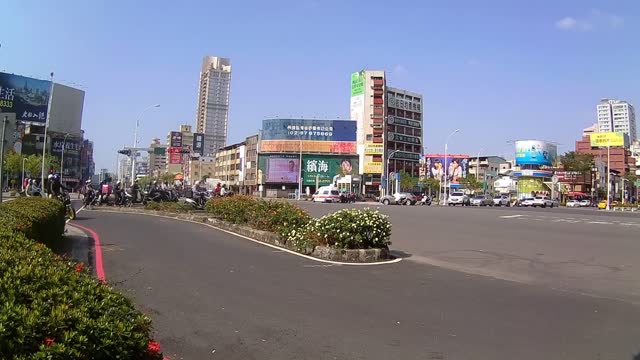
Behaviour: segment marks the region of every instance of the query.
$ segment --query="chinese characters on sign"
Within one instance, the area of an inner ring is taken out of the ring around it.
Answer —
[[[289,140],[263,140],[260,144],[260,152],[297,153],[295,152],[300,152],[300,143],[302,143],[302,148],[303,152],[324,153],[331,153],[352,154],[356,153],[356,142],[333,142],[329,141]]]
[[[7,113],[16,113],[16,120],[35,122],[45,122],[47,116],[50,87],[51,82],[0,72],[0,111]]]
[[[193,140],[193,149],[194,153],[199,153],[197,154],[203,155],[204,149],[204,134],[200,133],[194,133]]]
[[[182,133],[180,132],[173,131],[171,132],[171,136],[170,143],[171,147],[182,147]]]
[[[289,135],[300,135],[304,136],[308,135],[315,136],[320,136],[329,137],[333,136],[333,126],[306,126],[290,125],[286,127]]]
[[[331,184],[335,176],[339,176],[356,175],[359,161],[357,156],[341,156],[319,155],[305,155],[303,158],[303,184],[313,186],[317,185],[321,186]]]

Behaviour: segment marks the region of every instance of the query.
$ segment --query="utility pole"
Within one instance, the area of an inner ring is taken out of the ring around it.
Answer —
[[[0,203],[2,203],[3,197],[3,173],[4,151],[5,133],[6,125],[8,121],[8,117],[6,114],[3,118],[2,131],[2,136],[0,139]]]
[[[45,126],[44,135],[42,156],[41,169],[41,181],[40,186],[44,193],[45,187],[45,160],[47,140],[48,126],[49,128],[50,121],[52,114],[52,103],[54,84],[54,74],[52,71],[50,74],[50,82],[51,82],[48,102],[47,115]]]

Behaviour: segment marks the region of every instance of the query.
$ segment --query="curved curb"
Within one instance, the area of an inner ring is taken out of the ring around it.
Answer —
[[[150,216],[165,218],[180,221],[193,223],[206,226],[256,243],[294,255],[318,262],[337,265],[352,266],[374,266],[395,264],[403,260],[401,258],[397,258],[392,260],[375,262],[360,263],[346,262],[342,262],[322,259],[296,252],[289,249],[264,242],[212,225],[207,223],[163,215],[141,212],[113,211],[115,210],[89,210],[85,209],[85,211],[91,211],[121,214],[128,214]]]

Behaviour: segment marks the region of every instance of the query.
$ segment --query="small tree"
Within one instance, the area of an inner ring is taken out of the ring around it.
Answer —
[[[2,169],[3,173],[6,177],[11,184],[17,177],[17,174],[19,174],[21,170],[22,162],[22,156],[12,151],[11,151],[4,156],[4,162],[2,165]]]
[[[591,172],[594,162],[594,156],[591,154],[579,153],[574,151],[570,151],[561,156],[560,161],[562,164],[565,171],[576,172],[580,174],[584,177],[587,172]],[[575,191],[575,183],[576,177],[572,176],[572,191]]]
[[[411,191],[416,187],[418,183],[418,179],[412,176],[403,170],[399,171],[400,177],[400,186],[401,190],[406,191]]]
[[[468,175],[464,178],[459,179],[459,183],[462,185],[466,188],[474,192],[475,192],[482,189],[483,187],[483,182],[478,181],[475,176],[476,175],[466,174]]]
[[[426,179],[420,182],[426,189],[428,189],[429,193],[432,194],[434,193],[437,194],[440,192],[440,181],[434,178],[426,178]]]

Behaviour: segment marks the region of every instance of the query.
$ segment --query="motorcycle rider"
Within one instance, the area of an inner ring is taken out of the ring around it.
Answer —
[[[122,183],[120,180],[118,180],[113,190],[113,192],[115,196],[115,205],[121,205],[124,198]]]
[[[85,183],[85,187],[84,202],[85,206],[90,206],[93,202],[96,196],[96,193],[92,186],[92,181],[88,179]]]
[[[150,197],[148,198],[154,201],[160,201],[162,194],[161,196],[161,191],[160,187],[157,182],[157,181],[154,180],[151,185],[148,196]]]
[[[131,188],[133,202],[139,202],[138,199],[140,192],[140,186],[138,182],[138,180],[137,178],[134,182],[134,183]]]
[[[48,176],[51,178],[50,183],[50,189],[52,197],[58,197],[62,195],[62,190],[69,192],[71,189],[67,187],[62,184],[59,174],[53,174]]]

